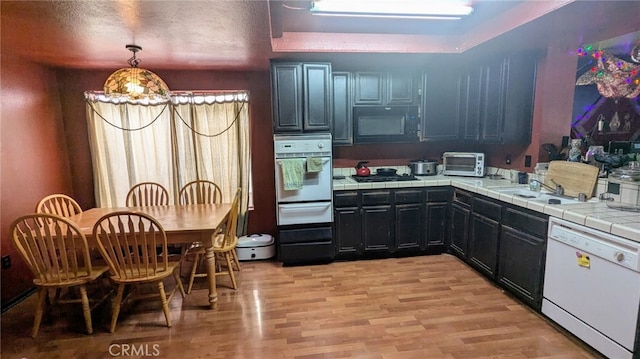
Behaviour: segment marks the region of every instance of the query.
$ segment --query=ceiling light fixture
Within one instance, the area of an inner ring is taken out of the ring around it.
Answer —
[[[310,12],[315,15],[338,16],[367,17],[402,18],[417,19],[446,19],[455,20],[471,14],[473,10],[468,1],[455,1],[451,0],[445,1],[405,0],[392,1],[378,0],[319,0],[311,3]]]
[[[136,53],[142,50],[141,46],[133,45],[125,45],[126,49],[132,52],[133,56],[127,61],[130,67],[118,69],[108,77],[104,85],[104,91],[105,95],[113,97],[126,97],[132,100],[151,100],[155,102],[165,102],[169,100],[169,89],[165,82],[156,74],[146,69],[138,68],[140,60],[136,58]]]

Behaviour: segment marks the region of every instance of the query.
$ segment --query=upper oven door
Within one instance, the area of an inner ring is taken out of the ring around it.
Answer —
[[[303,179],[303,187],[299,190],[285,190],[282,169],[279,163],[279,159],[276,159],[275,178],[277,203],[313,201],[324,201],[332,199],[332,178],[331,157],[321,157],[322,161],[322,169],[318,172],[305,173]]]

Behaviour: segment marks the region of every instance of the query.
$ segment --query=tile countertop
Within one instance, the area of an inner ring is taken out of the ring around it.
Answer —
[[[404,181],[359,183],[348,176],[344,179],[333,180],[333,190],[342,190],[372,189],[389,188],[445,186],[451,186],[486,196],[562,219],[619,236],[640,243],[640,213],[616,210],[608,208],[604,202],[590,202],[574,204],[545,204],[538,202],[530,201],[525,198],[497,192],[492,189],[519,186],[527,189],[527,185],[518,185],[506,180],[497,180],[485,178],[473,178],[437,175],[433,176],[421,176],[415,181]]]

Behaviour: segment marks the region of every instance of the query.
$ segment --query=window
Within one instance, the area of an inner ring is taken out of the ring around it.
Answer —
[[[221,187],[224,201],[230,202],[237,187],[243,187],[243,206],[240,217],[246,224],[246,211],[250,201],[251,181],[250,162],[248,92],[208,93],[173,93],[171,102],[167,104],[146,104],[115,100],[98,93],[86,92],[86,96],[89,137],[93,165],[95,201],[99,207],[124,207],[127,191],[135,184],[146,181],[158,182],[167,188],[172,195],[172,203],[177,203],[177,193],[184,184],[197,179],[211,180]]]

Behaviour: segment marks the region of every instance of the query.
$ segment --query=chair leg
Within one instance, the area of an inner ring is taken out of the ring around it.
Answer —
[[[32,338],[35,338],[37,336],[42,319],[44,311],[45,303],[48,299],[48,292],[46,288],[42,287],[38,291],[38,304],[36,310],[32,332]]]
[[[237,285],[232,265],[232,256],[230,252],[226,252],[228,253],[225,253],[225,257],[227,264],[227,268],[232,284],[233,289],[235,290],[237,289]]]
[[[183,298],[187,297],[186,296],[186,294],[178,271],[179,269],[180,268],[176,268],[173,273],[174,277],[174,278]]]
[[[235,265],[235,269],[238,271],[242,270],[241,269],[239,261],[237,254],[236,248],[234,248],[231,253],[232,253],[233,260]]]
[[[167,327],[171,327],[171,321],[169,307],[165,290],[164,289],[164,285],[162,281],[158,281],[158,289],[159,291],[162,304],[162,308],[165,316]]]
[[[190,294],[191,292],[196,273],[200,260],[200,254],[196,253],[190,275],[189,280],[187,291],[186,293]]]
[[[58,303],[61,296],[61,288],[56,288],[54,298],[52,304],[54,304],[54,305]],[[49,298],[47,294],[47,300],[49,303]]]
[[[125,287],[125,284],[120,283],[118,286],[116,297],[114,300],[112,311],[112,317],[110,329],[110,331],[112,334],[115,330],[116,325],[118,317],[120,310],[122,299]]]
[[[91,314],[90,308],[86,287],[83,285],[79,287],[79,288],[81,296],[81,300],[83,312],[84,320],[85,318],[85,323],[88,334],[92,334],[93,332]]]

